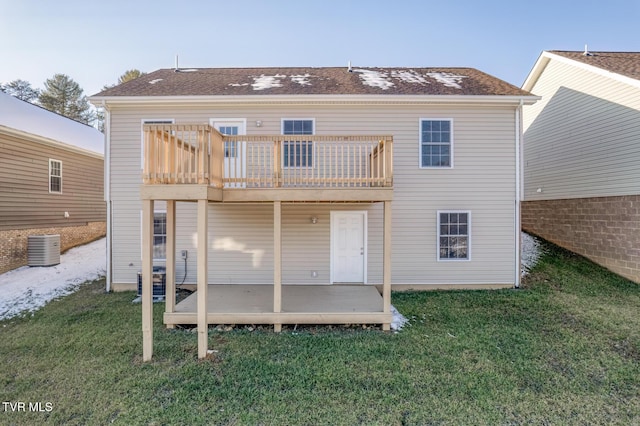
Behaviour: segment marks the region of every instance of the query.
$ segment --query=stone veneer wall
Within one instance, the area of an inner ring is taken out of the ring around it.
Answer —
[[[0,231],[0,274],[27,264],[28,235],[45,235],[60,234],[61,253],[73,247],[91,242],[106,235],[106,222],[91,222],[83,226],[57,227],[51,228],[25,229]]]
[[[605,197],[535,201],[522,202],[522,229],[590,259],[616,273],[640,284],[640,195],[630,196]]]

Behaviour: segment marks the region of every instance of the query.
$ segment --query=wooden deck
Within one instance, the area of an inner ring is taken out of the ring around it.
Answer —
[[[273,324],[275,332],[280,331],[283,324],[382,324],[383,330],[389,330],[391,321],[391,205],[393,197],[393,137],[382,135],[224,135],[208,124],[151,125],[144,126],[144,150],[143,183],[140,194],[142,202],[142,307],[143,361],[151,360],[153,353],[153,317],[152,298],[154,206],[157,199],[166,202],[166,258],[167,294],[175,295],[176,235],[176,201],[197,202],[196,235],[198,247],[208,247],[209,202],[273,202],[273,285],[255,286],[244,285],[226,286],[208,286],[208,249],[198,249],[196,256],[197,292],[175,307],[174,297],[168,297],[164,321],[169,328],[178,324],[197,324],[199,359],[207,356],[208,324]],[[384,202],[382,230],[383,234],[383,270],[382,297],[373,286],[282,286],[282,204],[291,202]]]
[[[386,135],[223,135],[209,124],[145,124],[144,129],[143,185],[204,185],[221,190],[232,189],[289,189],[294,190],[303,188],[320,189],[368,190],[393,187],[393,136]],[[277,192],[263,192],[262,197],[266,194],[280,194]],[[235,197],[242,197],[239,192]]]
[[[391,323],[391,314],[383,312],[383,298],[374,286],[358,285],[282,285],[282,310],[277,313],[273,313],[273,285],[209,285],[207,293],[207,324],[371,324]],[[165,312],[164,321],[166,325],[189,324],[197,324],[197,293],[193,293],[175,306],[175,312]]]

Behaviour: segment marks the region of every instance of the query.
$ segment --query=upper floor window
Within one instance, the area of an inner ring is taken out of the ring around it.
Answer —
[[[62,162],[54,159],[49,159],[49,193],[62,193]]]
[[[141,145],[141,169],[144,169],[145,160],[144,143],[145,139],[144,130],[144,124],[174,124],[174,119],[143,119],[141,122],[142,126],[142,130],[141,132],[142,136]]]
[[[306,141],[302,139],[296,138],[296,140],[288,140],[283,142],[283,167],[313,167],[313,141]],[[311,119],[286,119],[282,121],[282,131],[284,135],[314,135],[314,121]]]
[[[420,166],[424,168],[438,167],[451,168],[453,163],[452,158],[452,119],[421,119],[420,124]]]
[[[237,142],[224,141],[224,154],[225,158],[236,158],[238,155],[238,151]],[[226,125],[221,125],[219,128],[219,132],[224,135],[229,135],[234,136],[238,135],[238,130],[239,130],[238,126]]]
[[[438,260],[470,260],[470,212],[448,211],[446,212],[438,212]]]

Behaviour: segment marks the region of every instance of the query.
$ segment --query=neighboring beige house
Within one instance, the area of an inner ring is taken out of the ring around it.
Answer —
[[[27,264],[27,242],[30,235],[60,234],[60,251],[94,240],[106,234],[106,209],[103,197],[104,171],[103,151],[104,135],[93,128],[0,92],[0,273]]]
[[[377,323],[390,328],[390,289],[499,288],[519,285],[521,107],[538,98],[497,78],[471,68],[343,68],[163,69],[99,93],[90,100],[106,110],[106,192],[109,211],[108,286],[112,289],[135,289],[138,271],[142,271],[144,359],[152,357],[151,294],[152,265],[166,265],[167,304],[163,321],[169,326],[182,323],[198,324],[200,358],[207,354],[207,324],[272,323],[277,331],[284,324],[311,323]],[[197,292],[175,307],[175,285],[197,283]]]
[[[540,102],[524,108],[524,201],[522,207],[522,225],[524,229],[588,258],[627,278],[640,283],[640,52],[593,52],[545,51],[540,55],[522,88],[542,97]]]

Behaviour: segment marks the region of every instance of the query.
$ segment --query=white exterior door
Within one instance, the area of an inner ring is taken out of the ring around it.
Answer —
[[[331,247],[332,283],[366,283],[367,219],[367,211],[353,211],[335,212],[331,212]]]
[[[232,181],[225,184],[224,188],[238,188],[247,187],[245,182],[247,170],[246,155],[246,142],[225,142],[223,150],[224,152],[223,176],[227,179],[238,179],[241,181]],[[211,119],[212,126],[217,129],[220,133],[228,135],[242,135],[246,134],[246,120],[242,119]]]

